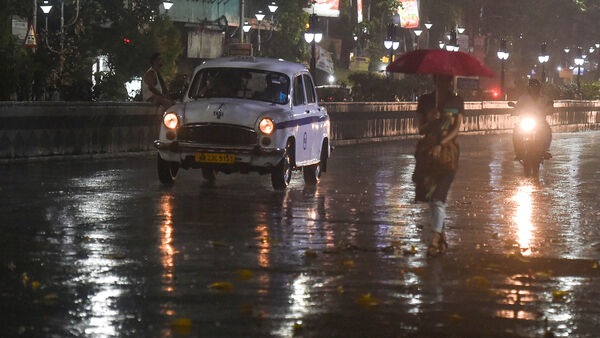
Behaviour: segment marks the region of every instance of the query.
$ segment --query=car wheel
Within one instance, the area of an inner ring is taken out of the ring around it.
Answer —
[[[157,169],[159,181],[164,184],[170,185],[174,183],[179,167],[178,163],[166,161],[161,158],[159,153],[157,156]]]
[[[317,163],[312,165],[306,166],[303,169],[303,173],[305,184],[309,184],[313,185],[318,183],[320,179],[321,171],[321,167],[320,163]]]
[[[217,172],[214,168],[202,168],[202,176],[206,181],[213,182],[216,180]]]
[[[278,189],[285,189],[289,184],[291,180],[292,171],[291,164],[291,158],[290,156],[291,148],[288,143],[288,146],[281,161],[274,167],[271,173],[271,179],[273,188]]]

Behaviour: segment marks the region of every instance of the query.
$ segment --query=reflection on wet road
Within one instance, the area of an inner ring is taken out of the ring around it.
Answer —
[[[518,245],[522,255],[527,256],[531,255],[531,244],[533,228],[533,222],[532,218],[533,214],[533,200],[532,195],[534,188],[533,183],[528,182],[525,184],[517,187],[517,189],[513,197],[513,201],[516,205],[516,208],[513,220],[516,227],[516,231],[517,237],[516,241]]]
[[[156,179],[154,154],[120,159],[27,162],[2,165],[1,192],[6,197],[0,204],[1,226],[0,298],[3,336],[30,337],[333,337],[468,336],[539,337],[551,332],[555,337],[594,336],[599,330],[600,267],[600,202],[596,189],[599,183],[600,159],[597,155],[600,132],[556,134],[552,145],[553,158],[544,165],[539,181],[523,178],[521,166],[514,162],[510,135],[461,137],[461,165],[449,198],[448,217],[449,253],[433,260],[425,257],[428,213],[427,205],[413,204],[413,141],[338,147],[319,186],[306,188],[297,172],[288,191],[272,191],[268,176],[219,175],[214,186],[202,182],[199,172],[183,171],[173,188],[161,187]]]

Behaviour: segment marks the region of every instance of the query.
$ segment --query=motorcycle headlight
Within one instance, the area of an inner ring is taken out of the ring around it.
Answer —
[[[530,132],[535,128],[536,124],[536,120],[530,117],[525,117],[520,120],[519,126],[522,132]]]
[[[163,123],[167,129],[176,129],[179,123],[179,119],[176,113],[172,112],[169,112],[164,115],[163,119]]]
[[[260,132],[266,135],[270,135],[274,132],[275,128],[275,124],[272,119],[268,118],[262,118],[259,123],[258,125]]]

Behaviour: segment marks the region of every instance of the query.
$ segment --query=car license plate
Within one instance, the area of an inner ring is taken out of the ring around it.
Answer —
[[[235,163],[236,156],[234,154],[218,153],[206,153],[203,152],[195,154],[195,162],[212,163],[222,163],[226,164]]]

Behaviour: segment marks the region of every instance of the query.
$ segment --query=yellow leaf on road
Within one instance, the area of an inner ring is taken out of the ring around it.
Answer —
[[[557,290],[553,290],[552,293],[553,301],[564,301],[569,294],[569,291]]]
[[[191,328],[192,324],[190,319],[188,318],[177,318],[179,319],[175,319],[171,324],[171,327],[173,331],[177,334],[182,335],[189,335],[191,332]]]
[[[229,291],[233,290],[234,287],[232,283],[228,282],[216,282],[209,285],[208,288],[213,290],[225,292],[229,292]]]
[[[253,277],[253,273],[251,270],[245,269],[239,269],[235,271],[239,279],[245,281],[251,280]]]
[[[355,262],[354,261],[350,259],[351,260],[346,260],[342,263],[345,267],[349,268],[353,268],[355,266]]]
[[[468,279],[467,280],[467,285],[473,287],[482,289],[486,289],[490,288],[491,285],[488,279],[482,276],[475,276]]]
[[[417,252],[418,251],[416,246],[415,245],[411,245],[410,249],[407,249],[403,250],[403,254],[406,255],[415,255]]]
[[[359,304],[363,306],[367,306],[368,307],[378,305],[380,302],[380,300],[376,298],[372,297],[371,293],[366,293],[357,298],[356,301]]]
[[[296,321],[293,325],[293,330],[295,335],[300,333],[300,331],[302,331],[304,327],[304,325],[302,321]]]
[[[450,320],[455,321],[461,321],[465,319],[464,317],[457,313],[453,313],[449,316]]]
[[[45,295],[43,298],[44,303],[48,305],[53,304],[59,299],[58,295],[55,293],[52,293]]]
[[[541,281],[546,281],[550,280],[551,276],[551,274],[550,272],[546,272],[540,271],[541,272],[536,272],[535,275],[534,274],[536,280]]]
[[[25,272],[23,272],[21,276],[21,280],[24,287],[27,287],[29,283],[30,279],[27,273]]]

